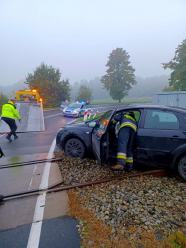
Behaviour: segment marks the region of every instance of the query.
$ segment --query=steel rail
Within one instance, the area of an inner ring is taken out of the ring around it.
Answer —
[[[2,165],[0,166],[0,170],[3,169],[5,169],[15,167],[25,166],[30,165],[41,163],[52,162],[57,162],[62,160],[62,158],[51,158],[53,159],[48,159],[34,160],[30,161],[13,163],[9,164]]]
[[[8,195],[3,195],[3,199],[1,201],[18,199],[30,196],[38,195],[43,192],[50,193],[58,192],[72,189],[79,188],[96,185],[113,181],[115,181],[130,178],[148,176],[153,176],[158,177],[167,176],[169,172],[163,169],[159,169],[157,170],[152,170],[144,172],[130,173],[126,175],[112,177],[98,180],[83,183],[79,183],[72,185],[68,185],[66,186],[56,187],[62,184],[62,182],[56,184],[44,189],[38,189],[22,192],[17,193]]]

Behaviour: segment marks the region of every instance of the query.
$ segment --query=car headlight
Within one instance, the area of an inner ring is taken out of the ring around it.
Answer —
[[[73,110],[74,115],[75,114],[78,114],[80,110],[78,109],[77,109]]]

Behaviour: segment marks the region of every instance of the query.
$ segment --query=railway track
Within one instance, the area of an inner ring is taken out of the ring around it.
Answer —
[[[89,186],[92,186],[100,184],[107,183],[113,181],[117,181],[122,180],[128,178],[140,177],[147,176],[154,176],[158,177],[167,176],[169,172],[163,169],[159,169],[157,170],[151,170],[143,172],[139,172],[129,173],[123,175],[113,176],[106,178],[101,179],[82,183],[78,183],[70,185],[64,185],[63,182],[59,182],[56,184],[49,186],[51,187],[41,189],[37,189],[33,190],[20,192],[12,194],[0,196],[0,202],[2,202],[10,200],[18,199],[31,196],[35,196],[44,193],[44,192],[49,193],[53,193],[68,190],[77,188],[81,188]],[[57,159],[53,159],[47,160],[48,159],[42,160],[38,160],[26,162],[21,164],[22,163],[16,163],[8,165],[5,165],[1,166],[1,169],[9,168],[19,166],[24,166],[38,163],[53,162],[60,161],[63,159],[61,158],[55,158]]]
[[[54,158],[50,159],[46,159],[34,160],[24,162],[20,162],[8,164],[5,164],[0,166],[0,170],[3,169],[5,169],[15,167],[27,166],[30,165],[43,163],[52,162],[50,163],[55,162],[62,161],[62,158]]]

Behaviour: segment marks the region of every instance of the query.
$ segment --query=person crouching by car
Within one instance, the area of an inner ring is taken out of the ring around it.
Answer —
[[[18,137],[16,133],[17,127],[15,119],[16,121],[16,119],[20,121],[21,119],[20,114],[16,107],[14,98],[8,101],[9,102],[2,106],[2,110],[1,119],[10,127],[10,131],[6,137],[9,141],[10,142],[12,142],[11,136],[13,135],[16,140]]]
[[[133,146],[135,134],[137,130],[137,123],[133,112],[127,112],[129,113],[125,113],[120,119],[120,123],[118,137],[117,157],[117,162],[115,165],[110,168],[115,171],[121,170],[124,170],[129,171],[133,169]]]

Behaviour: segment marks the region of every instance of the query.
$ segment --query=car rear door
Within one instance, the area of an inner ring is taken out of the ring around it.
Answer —
[[[92,137],[92,149],[95,156],[99,162],[101,162],[103,161],[104,153],[104,149],[107,150],[108,145],[107,132],[107,128],[109,123],[112,116],[115,111],[111,110],[102,115],[98,121],[98,123],[94,129],[93,128]]]
[[[137,161],[151,165],[168,166],[172,160],[171,153],[180,145],[185,142],[185,136],[180,128],[180,124],[179,115],[173,111],[169,111],[161,109],[145,109],[145,113],[143,126],[138,129],[137,142]]]

